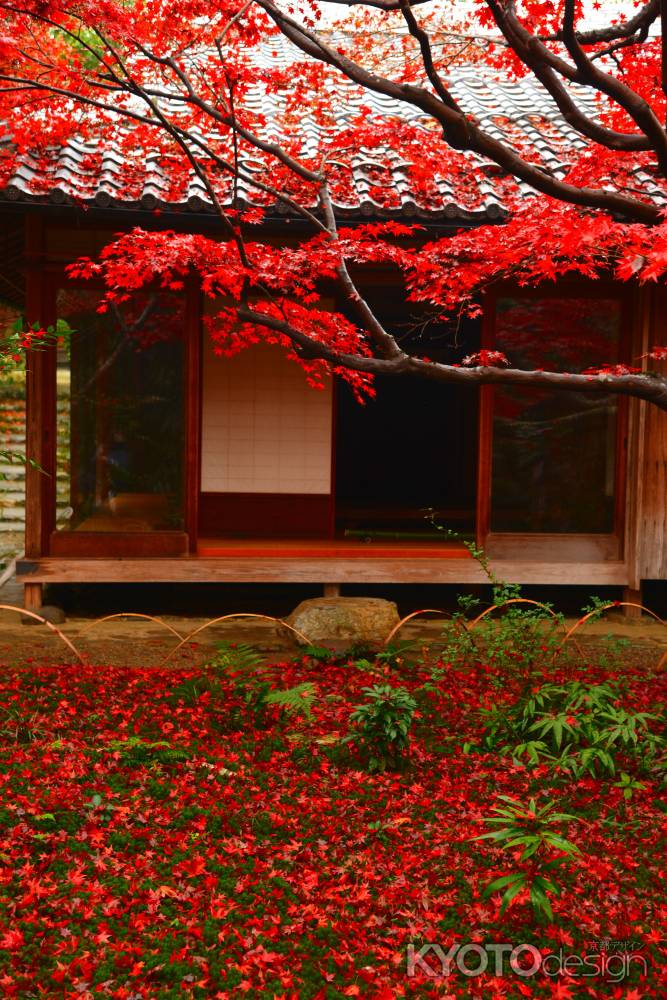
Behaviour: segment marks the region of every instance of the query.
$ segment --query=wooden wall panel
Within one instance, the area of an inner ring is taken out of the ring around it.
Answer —
[[[286,537],[330,536],[333,531],[333,500],[331,494],[297,494],[231,493],[202,492],[200,497],[199,518],[199,536],[211,538],[226,536],[245,535],[249,537]]]

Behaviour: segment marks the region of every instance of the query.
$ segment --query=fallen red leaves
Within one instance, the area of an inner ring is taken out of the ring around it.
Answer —
[[[223,698],[202,688],[201,671],[31,666],[5,670],[0,698],[1,739],[0,982],[4,996],[151,998],[190,997],[390,997],[664,996],[660,978],[660,882],[665,873],[657,846],[662,817],[654,781],[622,808],[620,791],[609,781],[586,778],[575,784],[490,754],[463,754],[462,744],[479,738],[478,706],[514,697],[513,682],[485,665],[450,669],[420,720],[411,745],[410,766],[402,773],[369,774],[317,738],[346,729],[347,718],[364,685],[377,683],[379,672],[306,660],[274,667],[279,686],[315,682],[319,696],[310,722],[273,718],[265,729],[232,728],[233,686],[222,680]],[[495,846],[470,839],[479,834],[498,793],[524,798],[545,792],[582,819],[567,831],[583,852],[565,878],[568,891],[554,902],[554,924],[538,928],[528,906],[520,902],[499,919],[499,897],[484,900],[481,890],[507,863]],[[527,942],[544,949],[583,955],[599,939],[633,941],[647,960],[647,977],[635,968],[623,983],[589,979],[496,977],[491,970],[470,979],[455,969],[446,981],[407,976],[407,946],[439,941],[445,951],[456,942]],[[634,704],[655,710],[657,681],[638,672],[626,678]],[[382,666],[383,682],[413,687],[425,680],[423,669],[412,665],[399,673]],[[604,671],[586,667],[586,678],[602,677]]]

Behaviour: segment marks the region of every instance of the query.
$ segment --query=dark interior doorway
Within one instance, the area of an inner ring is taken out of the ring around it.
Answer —
[[[411,537],[446,536],[434,529],[427,511],[433,508],[438,525],[469,536],[475,529],[479,392],[474,389],[444,384],[419,377],[377,377],[376,398],[360,405],[346,384],[340,382],[337,393],[335,478],[336,524],[338,533],[370,538],[386,535]],[[399,291],[385,290],[372,296],[375,309],[405,347],[439,362],[455,362],[476,349],[479,343],[479,324],[466,320],[456,326],[435,322],[425,324],[423,311],[419,316]]]

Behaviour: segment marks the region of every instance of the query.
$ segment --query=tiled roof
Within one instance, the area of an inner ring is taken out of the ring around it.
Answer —
[[[132,184],[127,184],[127,165],[115,144],[74,139],[38,159],[26,154],[0,194],[0,199],[21,203],[82,204],[107,208],[208,213],[213,210],[200,180],[193,174],[186,185],[175,191],[160,163],[160,155],[149,151],[132,166]],[[519,143],[533,149],[546,167],[557,174],[566,168],[568,157],[587,145],[567,124],[547,93],[533,77],[502,83],[477,65],[462,67],[450,73],[451,91],[464,110],[479,120],[487,133],[513,146]],[[395,157],[383,182],[390,190],[390,205],[377,199],[378,151],[359,151],[353,164],[352,183],[345,198],[339,198],[338,209],[342,215],[370,217],[396,216],[458,221],[502,218],[506,214],[499,169],[473,154],[466,154],[483,169],[475,171],[464,192],[455,188],[446,171],[433,178],[429,204],[419,203],[411,186],[405,162]],[[370,92],[361,98],[356,88],[341,85],[336,117],[342,129],[365,106],[377,117],[391,116],[418,123],[423,117],[417,109]],[[259,64],[267,68],[288,68],[294,60],[294,50],[282,36],[265,41],[256,54]],[[259,89],[246,100],[246,105],[262,114],[270,124],[276,96]],[[306,150],[319,148],[321,125],[306,113],[300,123]],[[583,111],[596,117],[595,95],[580,87],[571,91]],[[661,202],[665,201],[649,178],[637,171],[636,182]],[[239,183],[238,195],[251,205],[256,197],[251,186]],[[528,186],[517,185],[523,196],[535,194]],[[274,211],[279,214],[284,207],[278,204]]]

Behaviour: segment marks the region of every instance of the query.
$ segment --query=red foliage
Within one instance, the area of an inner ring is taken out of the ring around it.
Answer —
[[[531,285],[569,275],[658,282],[667,272],[667,228],[661,208],[667,198],[667,143],[656,4],[621,3],[607,18],[607,34],[589,35],[601,4],[533,2],[511,5],[490,0],[381,13],[360,4],[335,33],[316,7],[288,16],[270,0],[244,5],[229,2],[90,0],[69,4],[24,0],[19,4],[0,2],[4,20],[0,49],[0,108],[6,132],[0,159],[0,183],[12,182],[36,195],[58,188],[70,167],[59,154],[68,141],[77,145],[76,196],[83,203],[101,190],[124,200],[141,199],[149,180],[161,201],[184,203],[193,197],[217,212],[221,239],[136,229],[118,239],[97,262],[83,261],[71,273],[103,278],[114,300],[155,280],[172,290],[196,273],[206,294],[226,299],[210,329],[222,352],[231,353],[262,336],[283,344],[315,380],[360,358],[391,359],[392,350],[346,277],[346,268],[380,264],[394,268],[412,300],[445,314],[479,313],[479,293],[503,277]],[[483,121],[458,109],[461,66],[479,68],[479,99],[488,101],[484,81],[536,75],[560,104],[565,119],[548,117],[541,106],[519,117],[487,105]],[[474,214],[485,209],[492,189],[496,222],[427,242],[418,227],[392,222],[340,228],[349,205],[359,212],[360,183],[371,211],[443,212],[451,202]],[[278,210],[307,224],[310,233],[298,247],[250,239],[254,227]],[[274,322],[235,322],[235,309],[259,299],[256,311]],[[369,389],[368,365],[345,375],[360,393]],[[597,100],[593,111],[575,89],[583,83]],[[568,43],[568,17],[579,34],[578,50]],[[343,309],[329,309],[332,283]],[[625,374],[612,364],[604,368],[612,379]]]

